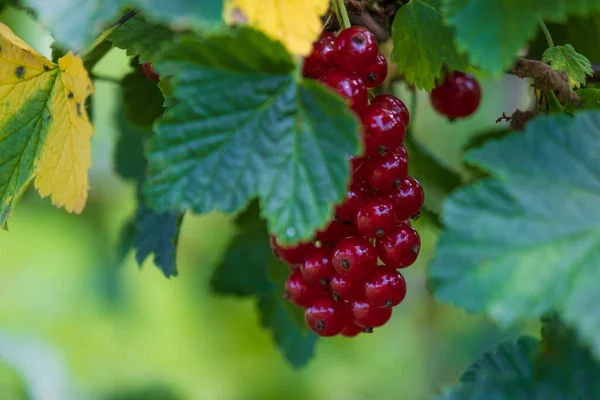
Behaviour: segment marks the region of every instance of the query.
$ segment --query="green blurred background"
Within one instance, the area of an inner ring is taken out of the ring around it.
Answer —
[[[279,354],[266,330],[261,329],[253,301],[213,296],[207,284],[233,233],[232,218],[218,214],[185,217],[179,248],[179,277],[168,280],[149,261],[140,270],[131,254],[121,266],[116,259],[119,230],[135,209],[135,188],[119,179],[113,170],[114,145],[118,127],[116,109],[120,94],[118,85],[108,81],[97,81],[93,113],[94,122],[92,186],[87,208],[80,217],[53,208],[30,189],[10,220],[10,232],[0,232],[0,400],[66,400],[85,399],[118,400],[251,400],[255,399],[414,400],[428,399],[456,381],[461,371],[480,353],[525,329],[501,330],[486,320],[434,302],[425,289],[426,266],[434,248],[437,232],[433,219],[424,216],[415,224],[423,239],[422,253],[418,262],[405,273],[409,288],[408,299],[394,311],[393,321],[372,335],[321,340],[311,363],[303,370],[293,370]],[[509,76],[500,80],[482,80],[484,98],[478,114],[466,121],[449,123],[431,111],[426,94],[417,93],[412,125],[413,138],[450,171],[466,176],[468,172],[460,163],[463,146],[479,134],[506,129],[506,125],[494,123],[503,111],[508,114],[531,101],[527,82]],[[49,57],[52,38],[26,14],[8,7],[0,15],[0,19],[41,53]],[[115,49],[93,70],[98,75],[119,79],[131,69],[125,53]],[[399,86],[398,95],[409,103],[411,96]],[[428,196],[437,195],[433,186]]]

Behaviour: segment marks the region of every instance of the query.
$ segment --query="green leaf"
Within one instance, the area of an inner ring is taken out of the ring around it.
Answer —
[[[454,30],[443,23],[442,15],[439,9],[441,0],[414,0],[399,9],[395,17],[392,28],[392,40],[394,44],[392,55],[393,60],[397,65],[400,72],[404,74],[406,81],[410,84],[416,84],[419,88],[430,91],[434,88],[436,79],[442,76],[442,67],[445,65],[453,69],[463,70],[467,65],[465,57],[459,53],[455,45]]]
[[[133,56],[139,56],[140,62],[148,62],[152,61],[160,51],[164,43],[172,40],[174,36],[174,32],[166,26],[159,24],[153,24],[146,21],[142,15],[138,14],[117,28],[108,38],[116,47],[126,50],[128,55]]]
[[[164,98],[158,87],[156,82],[142,75],[138,68],[135,71],[124,77],[121,84],[123,95],[124,112],[127,119],[130,123],[142,127],[146,127],[150,128],[156,119],[162,115]]]
[[[544,324],[541,341],[528,337],[521,337],[518,341],[504,343],[494,350],[485,354],[461,375],[459,386],[438,400],[584,400],[600,398],[600,383],[597,379],[600,373],[600,367],[591,355],[588,349],[578,344],[573,331],[563,325],[557,317],[553,316]]]
[[[542,61],[550,64],[555,69],[562,72],[567,72],[573,87],[578,88],[586,83],[586,75],[593,75],[593,70],[590,61],[584,56],[576,51],[572,45],[568,44],[564,46],[557,46],[547,49],[542,56]]]
[[[443,9],[447,22],[456,29],[456,37],[460,49],[468,52],[470,61],[476,66],[499,75],[512,65],[518,56],[519,51],[526,47],[528,40],[532,39],[536,32],[540,18],[557,21],[573,14],[583,15],[588,12],[600,9],[600,3],[586,0],[531,0],[527,1],[517,0],[445,0]]]
[[[238,233],[229,247],[222,263],[215,272],[210,285],[216,293],[227,295],[250,296],[256,297],[262,325],[270,330],[278,347],[285,357],[293,366],[298,368],[306,365],[312,356],[317,339],[316,335],[306,329],[299,324],[291,307],[283,298],[282,294],[286,274],[279,274],[279,279],[275,280],[269,269],[277,269],[281,271],[288,271],[288,267],[279,262],[273,255],[269,243],[269,237],[264,221],[258,217],[258,204],[254,201],[245,212],[239,215],[236,221],[238,229]]]
[[[485,312],[503,324],[513,323],[521,318],[534,318],[553,307],[564,313],[565,319],[580,329],[583,337],[595,346],[595,350],[600,354],[600,339],[592,327],[600,325],[600,314],[593,305],[600,301],[600,295],[594,286],[600,275],[600,270],[596,266],[600,260],[600,213],[597,206],[600,199],[600,164],[596,155],[600,153],[600,113],[584,111],[572,118],[564,115],[538,118],[529,122],[525,133],[515,133],[500,141],[492,142],[467,154],[467,161],[490,173],[492,177],[456,191],[449,197],[444,206],[443,221],[446,227],[439,239],[436,253],[429,270],[431,287],[437,299],[463,307],[471,312]]]
[[[24,5],[35,11],[40,22],[51,31],[54,37],[59,43],[76,52],[81,51],[87,46],[107,28],[118,21],[126,7],[140,7],[151,20],[182,28],[186,27],[198,29],[220,22],[223,6],[223,0],[213,0],[208,2],[195,0],[114,0],[92,1],[70,0],[24,0]]]
[[[600,89],[594,88],[585,88],[576,91],[576,94],[580,96],[582,101],[582,109],[600,109]]]
[[[236,28],[226,31],[201,37],[183,36],[166,48],[155,65],[161,76],[172,77],[172,95],[165,100],[170,106],[155,127],[157,135],[152,141],[148,154],[150,174],[144,191],[152,207],[161,211],[190,209],[198,214],[218,210],[231,213],[242,210],[252,198],[259,196],[262,214],[266,217],[270,231],[286,244],[292,244],[312,237],[316,229],[324,227],[332,215],[334,204],[342,201],[350,176],[348,157],[361,153],[358,122],[341,97],[317,82],[297,77],[293,61],[282,45],[249,28]]]

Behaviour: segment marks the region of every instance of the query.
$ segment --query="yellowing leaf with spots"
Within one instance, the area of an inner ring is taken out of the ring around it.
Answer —
[[[281,41],[292,54],[305,55],[310,52],[312,44],[318,37],[322,28],[321,17],[328,11],[330,4],[329,0],[231,0],[226,4],[225,19],[240,19],[240,11],[250,26],[262,31],[273,39]]]
[[[56,65],[38,53],[18,37],[5,25],[0,23],[0,226],[6,229],[6,222],[19,197],[30,182],[35,178],[35,186],[43,197],[51,196],[52,204],[65,208],[70,212],[81,212],[85,206],[88,188],[88,170],[91,165],[90,139],[93,134],[93,128],[88,119],[84,106],[86,98],[93,92],[93,86],[81,59],[70,53],[61,58]]]

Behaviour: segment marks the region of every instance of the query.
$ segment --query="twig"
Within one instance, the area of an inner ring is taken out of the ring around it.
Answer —
[[[81,58],[85,58],[88,54],[92,53],[97,46],[98,46],[116,30],[120,26],[134,16],[140,11],[137,10],[132,10],[119,19],[117,22],[103,32],[99,37],[95,39],[93,43],[80,53]]]

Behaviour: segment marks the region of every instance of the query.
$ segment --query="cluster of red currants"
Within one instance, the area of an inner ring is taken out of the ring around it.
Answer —
[[[369,101],[368,88],[379,86],[387,76],[387,62],[379,52],[374,35],[363,27],[351,27],[335,35],[326,31],[318,40],[304,63],[304,75],[321,81],[349,99],[353,111],[360,117],[365,150],[363,157],[351,159],[352,179],[344,202],[336,208],[334,218],[325,229],[317,233],[313,241],[290,248],[282,247],[275,238],[271,238],[272,249],[279,258],[290,266],[291,273],[286,284],[285,295],[290,301],[304,309],[307,325],[320,336],[334,336],[340,334],[351,337],[384,325],[391,318],[392,308],[403,302],[407,289],[405,279],[398,270],[413,265],[420,251],[420,236],[410,225],[410,218],[417,218],[424,199],[423,190],[417,181],[408,175],[408,154],[403,144],[409,119],[408,109],[400,99],[390,95],[377,95]]]

